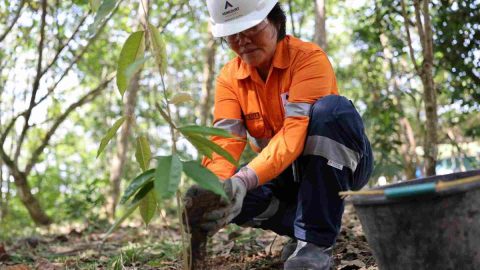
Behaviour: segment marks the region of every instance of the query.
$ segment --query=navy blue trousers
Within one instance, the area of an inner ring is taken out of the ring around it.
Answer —
[[[256,227],[271,230],[281,235],[285,235],[321,246],[330,246],[334,244],[340,229],[344,206],[343,200],[339,197],[338,192],[348,190],[358,190],[367,183],[373,168],[373,158],[370,144],[365,134],[362,119],[351,102],[343,96],[330,95],[320,99],[312,106],[307,137],[303,154],[290,166],[276,178],[267,183],[248,192],[245,198],[241,213],[231,222],[239,225]]]

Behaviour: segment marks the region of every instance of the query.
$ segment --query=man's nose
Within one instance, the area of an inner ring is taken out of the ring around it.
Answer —
[[[250,38],[247,37],[247,36],[242,33],[238,33],[238,36],[237,37],[239,46],[243,46],[250,43],[251,42]]]

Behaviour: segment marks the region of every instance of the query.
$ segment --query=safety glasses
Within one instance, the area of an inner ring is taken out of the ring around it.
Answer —
[[[227,36],[225,38],[228,43],[233,44],[237,43],[240,39],[240,35],[241,35],[250,39],[255,38],[256,34],[257,35],[265,29],[268,25],[269,24],[268,19],[264,19],[258,24],[239,33]]]

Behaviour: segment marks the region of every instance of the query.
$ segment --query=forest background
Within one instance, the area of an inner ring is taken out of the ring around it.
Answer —
[[[74,223],[86,226],[103,222],[107,225],[119,210],[116,206],[121,192],[131,179],[141,172],[135,158],[136,133],[147,137],[154,155],[164,154],[171,148],[168,125],[155,108],[155,102],[161,99],[162,92],[158,91],[159,77],[148,64],[134,73],[123,98],[119,93],[115,79],[121,48],[128,36],[141,28],[143,12],[139,1],[101,0],[0,1],[0,241],[37,233],[54,224],[59,227]],[[384,184],[435,174],[480,168],[480,0],[375,0],[353,1],[288,0],[281,2],[287,13],[287,33],[318,44],[328,53],[336,74],[341,94],[352,100],[361,114],[375,154],[375,170],[370,185]],[[166,44],[168,66],[165,81],[169,97],[179,93],[188,93],[193,99],[172,108],[174,121],[180,125],[191,123],[211,125],[215,77],[222,65],[234,56],[226,44],[214,39],[209,33],[208,19],[204,1],[143,1],[150,22],[160,30]],[[129,116],[103,154],[96,158],[100,140],[120,116]],[[186,140],[178,139],[185,159],[197,159],[198,155]],[[175,218],[175,211],[167,208],[159,214],[166,219]],[[254,154],[248,149],[241,159],[248,160]],[[191,181],[183,181],[182,188],[191,185]]]

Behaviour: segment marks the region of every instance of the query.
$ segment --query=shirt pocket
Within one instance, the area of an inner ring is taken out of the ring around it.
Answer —
[[[261,112],[254,112],[245,115],[245,120],[247,129],[250,136],[258,138],[263,137],[265,132],[265,126],[263,118],[260,113]]]
[[[259,100],[257,94],[255,90],[249,90],[248,92],[246,112],[245,110],[244,115],[247,130],[250,136],[258,138],[264,136],[265,130],[265,125]]]

